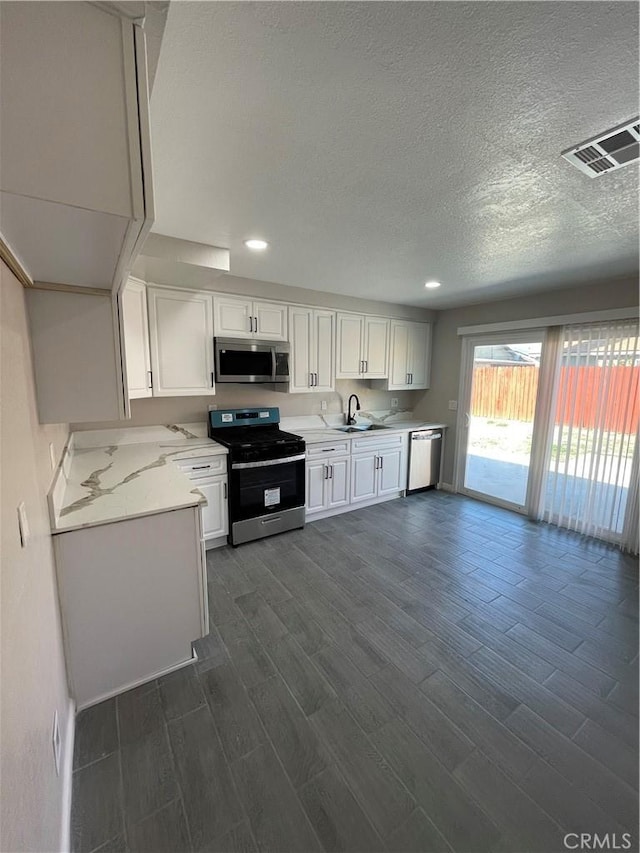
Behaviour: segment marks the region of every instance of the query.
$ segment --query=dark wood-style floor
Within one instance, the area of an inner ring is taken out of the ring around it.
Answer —
[[[77,720],[72,829],[74,851],[172,851],[449,851],[562,851],[565,833],[613,834],[632,833],[630,849],[637,850],[638,688],[638,578],[636,561],[604,545],[459,496],[429,492],[310,524],[306,529],[237,548],[213,551],[208,558],[211,634],[197,643],[199,663],[81,713]]]

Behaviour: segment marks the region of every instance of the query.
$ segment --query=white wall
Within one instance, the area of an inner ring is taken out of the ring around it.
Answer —
[[[50,441],[58,461],[69,431],[66,425],[40,426],[37,419],[32,364],[23,287],[3,263],[0,272],[0,427],[1,507],[0,554],[1,673],[0,692],[0,851],[53,851],[59,849],[62,823],[62,778],[55,775],[51,738],[54,709],[58,710],[61,733],[64,740],[70,712],[46,497],[52,474],[49,452]],[[32,538],[24,550],[20,545],[16,508],[21,501],[25,502]]]
[[[383,301],[365,299],[323,291],[284,285],[226,274],[221,275],[207,268],[143,256],[134,264],[134,275],[146,281],[166,285],[192,288],[253,297],[260,299],[275,300],[347,311],[353,311],[427,322],[435,317],[435,311]]]
[[[389,409],[392,396],[397,398],[399,409],[413,409],[425,392],[421,391],[390,392],[371,390],[366,381],[338,380],[336,384],[336,392],[324,394],[287,394],[270,390],[260,385],[218,385],[216,394],[211,396],[136,399],[131,401],[131,419],[125,422],[121,421],[71,424],[71,430],[114,428],[159,424],[192,423],[206,420],[209,405],[215,405],[219,408],[229,408],[251,406],[279,406],[282,417],[321,413],[321,399],[327,400],[327,410],[321,414],[345,412],[349,395],[356,392],[360,400],[363,411],[377,411]]]
[[[559,289],[521,297],[466,306],[439,312],[434,329],[431,389],[422,396],[416,407],[416,413],[421,417],[448,424],[449,433],[445,448],[442,480],[447,483],[453,483],[456,413],[448,410],[448,400],[458,400],[460,371],[461,339],[457,334],[458,327],[528,319],[571,313],[638,306],[638,279],[618,279],[579,287]]]

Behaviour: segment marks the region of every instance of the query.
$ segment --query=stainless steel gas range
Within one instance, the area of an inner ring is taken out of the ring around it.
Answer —
[[[278,408],[211,410],[208,415],[208,436],[228,448],[229,520],[229,543],[235,546],[250,541],[304,526],[305,510],[305,442],[301,437],[279,430],[280,417]]]

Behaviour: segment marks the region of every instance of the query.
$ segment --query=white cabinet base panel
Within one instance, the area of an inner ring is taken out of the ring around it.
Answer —
[[[405,496],[406,492],[404,490],[391,494],[386,494],[383,496],[379,496],[369,500],[358,501],[357,503],[342,505],[338,507],[322,511],[314,512],[306,515],[305,519],[306,523],[311,523],[315,521],[334,516],[391,500]]]
[[[72,694],[79,710],[187,663],[192,659],[192,642],[208,632],[206,605],[206,570],[201,549],[199,506],[77,530],[53,536],[67,666]]]
[[[176,664],[157,671],[150,675],[134,681],[105,693],[84,703],[76,705],[76,711],[79,712],[130,690],[150,682],[193,664],[197,662],[198,658],[196,653],[193,649],[191,655],[186,659]]]
[[[205,547],[207,551],[221,547],[222,547],[228,544],[227,534],[223,536],[207,540],[205,540]]]

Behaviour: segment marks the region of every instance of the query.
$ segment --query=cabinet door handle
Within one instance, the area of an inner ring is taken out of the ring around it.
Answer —
[[[410,384],[410,375],[408,372],[406,375],[406,383],[407,385]]]
[[[364,365],[364,372],[367,373],[368,371],[368,360],[365,360]]]
[[[213,389],[214,385],[214,373],[212,370],[211,375],[211,386]]]
[[[151,388],[153,387],[152,378],[152,372],[150,369],[148,372],[147,370],[148,384],[147,388]]]
[[[209,464],[205,464],[207,465],[192,466],[192,470],[198,470],[207,469],[211,468],[211,465]]]
[[[314,373],[315,381],[315,387],[317,387],[319,383],[318,382],[318,374],[316,373]]]
[[[380,461],[380,469],[383,469],[383,465],[384,457],[381,456],[379,457]]]
[[[413,384],[413,375],[414,374],[410,373],[410,384]]]
[[[313,387],[313,374],[312,371],[309,375],[309,387]]]
[[[324,471],[324,479],[327,480],[328,478],[328,476],[329,466],[325,465],[324,467],[323,465]]]
[[[255,330],[254,328],[255,333],[258,333],[258,320],[257,316],[254,316],[255,326]]]
[[[333,479],[333,471],[334,467],[332,464],[330,467],[330,479]]]
[[[226,500],[227,498],[227,484],[225,481],[223,484],[223,499]]]
[[[376,456],[375,459],[375,469],[376,471],[379,467],[379,461],[380,457]]]

